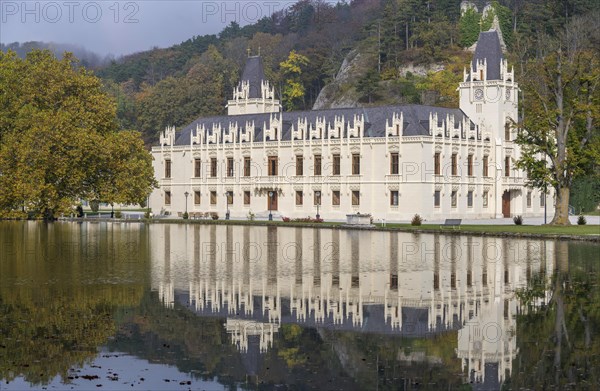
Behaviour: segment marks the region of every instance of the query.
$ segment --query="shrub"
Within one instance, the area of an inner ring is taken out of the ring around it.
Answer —
[[[150,219],[151,215],[151,211],[150,210],[146,210],[144,214],[144,218],[146,219]]]
[[[523,217],[520,215],[518,215],[514,217],[513,220],[516,225],[522,225],[523,223]]]
[[[313,218],[309,216],[305,218],[297,218],[289,220],[289,221],[293,222],[304,223],[322,223],[324,220],[321,218]]]
[[[411,225],[414,226],[421,226],[421,225],[423,221],[422,217],[418,214],[415,214],[412,219],[411,221]]]
[[[585,217],[583,215],[579,215],[577,222],[578,225],[586,225],[587,222]]]
[[[211,213],[211,218],[214,220],[218,220],[219,218],[219,217],[218,213],[214,212]]]
[[[93,200],[89,202],[90,208],[92,212],[98,212],[99,210],[100,201],[96,200]]]
[[[188,212],[184,212],[182,216],[182,217],[184,220],[189,218],[189,216]]]
[[[247,219],[250,221],[254,221],[255,219],[255,214],[251,211],[249,211],[247,215]]]
[[[115,218],[119,218],[118,219],[122,218],[122,211],[120,210],[118,210],[114,212],[114,213]]]
[[[79,204],[76,208],[76,213],[77,217],[81,218],[82,216],[83,218],[84,214],[83,207],[80,205]]]
[[[288,217],[282,217],[283,222],[290,222],[290,218]]]

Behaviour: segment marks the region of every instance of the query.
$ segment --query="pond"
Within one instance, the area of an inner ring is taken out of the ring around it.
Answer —
[[[0,389],[222,390],[245,389],[415,390],[598,389],[600,385],[600,249],[597,244],[549,240],[523,240],[470,236],[281,227],[87,222],[0,222]]]

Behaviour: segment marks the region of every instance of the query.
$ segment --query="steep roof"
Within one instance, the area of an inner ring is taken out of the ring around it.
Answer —
[[[386,121],[391,121],[394,114],[403,115],[403,135],[410,136],[429,135],[429,113],[437,113],[439,122],[445,119],[447,115],[454,116],[456,124],[461,122],[466,116],[462,110],[420,105],[401,105],[397,106],[389,106],[354,108],[345,108],[277,113],[265,113],[230,116],[219,116],[200,118],[188,125],[177,134],[175,145],[190,145],[191,132],[195,132],[198,125],[204,125],[208,134],[212,133],[213,124],[220,124],[223,133],[228,129],[230,124],[238,124],[238,133],[235,139],[239,139],[240,128],[245,128],[247,121],[254,122],[255,129],[254,136],[254,142],[263,142],[263,130],[265,126],[270,127],[270,117],[282,115],[281,141],[291,141],[291,128],[293,124],[297,128],[298,120],[306,118],[309,126],[316,128],[317,118],[324,118],[326,123],[333,125],[336,117],[344,116],[344,126],[341,136],[346,137],[348,132],[347,123],[353,121],[355,115],[364,115],[364,137],[385,137]],[[327,125],[322,138],[328,138]],[[309,136],[307,131],[304,136],[307,140]]]
[[[474,68],[475,68],[477,61],[487,60],[487,80],[500,80],[500,64],[503,57],[501,45],[498,31],[494,30],[491,30],[486,32],[480,32],[472,62]]]
[[[252,56],[247,59],[242,75],[241,81],[248,81],[250,88],[249,94],[249,98],[261,98],[261,84],[263,80],[266,80],[263,64],[260,56]]]

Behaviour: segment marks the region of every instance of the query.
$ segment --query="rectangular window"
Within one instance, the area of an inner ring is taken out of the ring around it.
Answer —
[[[314,158],[314,174],[315,176],[319,176],[322,175],[321,164],[321,155],[315,155]]]
[[[341,171],[341,158],[339,154],[334,154],[333,157],[333,169],[332,174],[335,175],[340,175]]]
[[[451,206],[452,208],[456,208],[457,206],[457,191],[452,191],[451,196]]]
[[[194,177],[198,178],[201,177],[201,159],[194,159]]]
[[[399,192],[397,191],[391,191],[390,196],[390,205],[393,206],[398,206],[399,202]]]
[[[527,208],[531,208],[532,204],[532,193],[533,192],[529,191],[527,193],[526,203],[527,201]]]
[[[269,156],[268,159],[268,175],[271,176],[277,176],[278,174],[278,160],[277,156]]]
[[[199,191],[194,191],[194,204],[196,205],[200,205],[201,203],[201,192]]]
[[[505,126],[505,141],[510,141],[510,138],[511,128],[509,123],[506,123]]]
[[[483,157],[483,177],[487,177],[489,172],[488,169],[489,159],[487,155]]]
[[[340,191],[332,191],[332,205],[337,206],[341,205],[340,204]]]
[[[296,191],[295,195],[296,205],[300,206],[303,205],[303,192],[301,191]]]
[[[171,178],[171,170],[172,164],[171,160],[165,160],[165,178]]]
[[[545,199],[546,195],[542,192],[541,194],[540,192],[540,207],[544,207],[545,205]]]
[[[436,152],[434,156],[434,174],[437,175],[441,175],[441,156],[439,152]]]
[[[303,176],[303,156],[299,155],[297,156],[296,157],[296,176]]]
[[[468,176],[473,176],[473,155],[468,155],[467,166],[467,172]]]
[[[440,207],[441,196],[441,192],[438,190],[437,189],[434,193],[434,207]]]
[[[251,197],[251,192],[249,191],[244,191],[244,205],[250,205]]]
[[[400,160],[398,157],[398,153],[393,153],[391,154],[390,165],[390,174],[394,175],[398,175],[400,171]]]
[[[488,191],[484,191],[483,194],[483,207],[486,208],[488,207],[488,198],[489,194]]]
[[[510,157],[508,156],[506,157],[505,158],[505,176],[508,177],[510,176]]]
[[[360,175],[360,155],[358,154],[352,154],[352,175]]]
[[[360,192],[358,191],[352,191],[352,205],[360,205]]]
[[[227,176],[229,177],[233,177],[234,175],[234,160],[232,157],[228,157],[227,160]]]
[[[165,191],[165,205],[171,205],[171,192],[169,191]]]
[[[217,195],[216,191],[211,191],[210,194],[210,204],[212,205],[216,205],[217,203]]]
[[[458,175],[457,164],[457,155],[455,152],[451,157],[451,175],[455,176]]]
[[[226,194],[227,204],[229,205],[233,205],[233,198],[234,196],[233,191],[227,191]]]
[[[211,167],[210,174],[211,172],[211,177],[217,177],[217,159],[215,158],[211,158]]]
[[[244,175],[245,177],[249,177],[251,174],[251,158],[249,157],[244,157]]]
[[[473,206],[473,191],[468,191],[467,196],[467,206],[470,208],[474,207]]]

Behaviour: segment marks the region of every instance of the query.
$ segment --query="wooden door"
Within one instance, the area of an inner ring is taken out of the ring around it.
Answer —
[[[506,218],[510,217],[511,212],[510,211],[510,192],[506,190],[503,194],[502,199],[502,212],[504,217]]]
[[[277,192],[273,192],[272,196],[269,196],[269,193],[267,193],[268,203],[268,210],[273,211],[278,209],[278,207]]]

